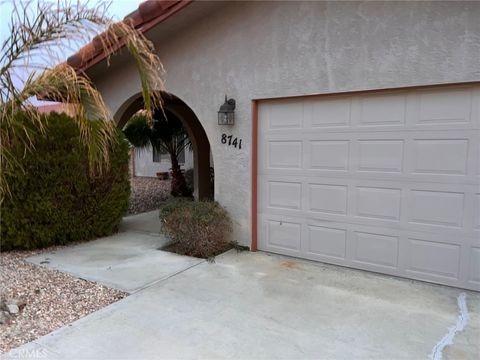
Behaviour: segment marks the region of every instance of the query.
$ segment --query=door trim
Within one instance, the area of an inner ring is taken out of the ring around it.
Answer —
[[[251,195],[252,193],[251,206],[252,230],[251,251],[257,251],[257,222],[258,214],[257,207],[258,201],[257,194],[258,164],[258,100],[252,100],[251,111],[252,109],[252,177],[252,188]]]

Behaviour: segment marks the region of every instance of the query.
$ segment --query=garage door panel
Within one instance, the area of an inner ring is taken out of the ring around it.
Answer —
[[[284,248],[289,250],[300,251],[301,228],[301,224],[293,222],[279,221],[270,220],[266,222],[267,228],[267,244],[274,247],[280,248]]]
[[[338,228],[325,226],[307,225],[308,229],[307,248],[306,252],[310,255],[325,258],[346,259],[347,237],[347,230]]]
[[[298,114],[303,114],[303,101],[293,99],[291,100],[287,100],[283,102],[276,102],[268,104],[263,113],[265,120],[263,125],[267,130],[288,129],[298,129],[302,128],[303,116],[298,116]]]
[[[259,194],[262,198],[262,201],[259,201],[258,206],[259,212],[262,213],[273,211],[277,211],[282,214],[298,216],[301,216],[305,200],[305,188],[302,179],[297,176],[284,176],[278,177],[269,175],[260,177],[263,179],[259,185]]]
[[[272,181],[268,181],[267,184],[268,190],[267,188],[268,194],[267,205],[268,207],[288,209],[295,210],[301,210],[302,194],[302,182]]]
[[[371,265],[377,267],[386,267],[396,269],[398,265],[399,241],[399,236],[393,236],[382,234],[367,232],[356,231],[352,232],[354,253],[353,258],[353,262]]]
[[[308,152],[307,168],[314,169],[318,169],[330,171],[349,171],[349,161],[350,157],[349,154],[350,140],[313,140],[307,142]]]
[[[340,96],[338,97],[331,97],[322,102],[314,101],[305,101],[305,125],[312,128],[319,128],[323,129],[330,128],[348,128],[351,123],[351,105],[352,101],[351,97]]]
[[[478,179],[475,175],[479,157],[476,150],[478,145],[478,130],[462,131],[445,131],[415,133],[408,142],[407,165],[407,173],[419,179],[425,179],[426,181],[447,180],[459,182],[463,183],[474,182],[478,183]]]
[[[259,212],[289,216],[296,216],[326,221],[334,221],[371,226],[386,226],[402,230],[407,228],[413,231],[441,232],[453,237],[460,235],[473,237],[479,235],[479,221],[473,208],[479,211],[480,194],[473,192],[478,187],[453,184],[434,184],[382,181],[375,181],[368,179],[344,179],[324,177],[300,177],[299,175],[285,176],[266,175],[259,178]]]
[[[259,249],[362,269],[480,290],[480,191],[480,147],[479,142],[480,86],[455,86],[424,90],[378,92],[360,95],[322,96],[300,99],[260,102],[259,109],[260,130],[258,191]]]
[[[357,126],[381,127],[396,125],[404,125],[406,116],[406,94],[402,92],[403,93],[390,93],[379,95],[377,94],[360,96],[359,98],[360,108],[358,112],[357,122]]]
[[[266,168],[269,169],[273,168],[292,169],[298,169],[302,168],[303,143],[300,141],[274,140],[269,140],[266,155],[267,162],[266,163]]]
[[[464,204],[465,194],[462,192],[455,192],[424,190],[416,190],[414,189],[410,191],[410,196],[408,210],[408,222],[425,225],[432,225],[442,227],[463,227],[464,209]]]
[[[407,272],[415,272],[419,274],[430,276],[451,278],[452,279],[459,279],[460,269],[460,258],[461,246],[456,244],[451,244],[414,237],[407,238],[408,255]]]
[[[350,176],[352,172],[362,178],[421,181],[432,182],[478,184],[479,175],[477,174],[480,163],[478,142],[479,138],[472,132],[462,133],[457,131],[416,134],[402,132],[388,136],[384,133],[380,134],[361,135],[347,134],[351,139],[345,139],[345,135],[329,137],[326,133],[317,140],[303,139],[299,136],[292,141],[285,137],[281,138],[266,138],[261,153],[261,174],[276,172],[280,174],[285,170],[300,171],[306,176],[319,174],[345,176]],[[403,140],[398,138],[404,136]]]
[[[362,139],[358,140],[358,160],[356,170],[361,171],[389,172],[400,173],[403,171],[404,155],[404,139],[383,139]]]
[[[462,123],[471,123],[471,117],[472,100],[474,93],[473,88],[460,88],[448,90],[424,90],[418,92],[418,104],[419,108],[417,120],[417,124],[428,125],[445,124],[454,125]]]
[[[304,220],[297,218],[292,218],[270,216],[266,217],[259,217],[259,245],[263,248],[268,248],[270,251],[298,257],[301,256],[301,243],[303,227],[302,224]]]
[[[263,119],[260,128],[261,132],[280,130],[307,128],[314,130],[335,131],[343,129],[350,129],[371,131],[377,128],[422,130],[426,128],[445,129],[457,129],[478,128],[480,124],[480,92],[477,86],[471,85],[461,85],[447,89],[419,89],[406,92],[402,90],[389,92],[384,94],[376,92],[371,94],[361,95],[347,95],[329,96],[314,98],[302,98],[278,101],[278,100],[263,101],[259,110],[259,117]]]
[[[330,182],[325,182],[321,183],[307,183],[308,190],[307,205],[307,210],[310,211],[331,214],[341,215],[345,216],[347,212],[348,186]]]
[[[353,176],[357,179],[364,181],[381,181],[395,183],[401,182],[405,183],[421,185],[425,183],[438,184],[443,184],[447,186],[460,186],[473,187],[478,186],[479,176],[464,176],[462,177],[449,175],[447,176],[442,175],[440,176],[429,174],[396,174],[392,172],[356,171],[338,171],[301,168],[279,169],[281,168],[267,170],[259,169],[259,176],[301,176],[307,178],[313,178],[317,177],[334,179],[347,180]],[[350,161],[354,162],[355,158]]]
[[[467,163],[469,143],[469,138],[451,139],[438,138],[440,139],[415,139],[413,147],[413,173],[424,173],[452,175],[465,175],[467,172]]]
[[[261,242],[260,247],[269,251],[299,257],[389,274],[455,285],[458,280],[467,277],[469,286],[475,288],[477,276],[475,272],[478,266],[478,250],[480,246],[472,246],[473,255],[467,250],[468,256],[472,258],[467,265],[467,275],[463,276],[459,261],[460,251],[469,241],[459,240],[457,244],[452,244],[446,236],[439,238],[434,234],[415,232],[398,231],[394,229],[386,228],[301,219],[295,217],[273,216],[266,218],[261,216],[260,227]],[[290,242],[294,237],[297,242]],[[469,242],[475,242],[473,238]],[[415,252],[415,256],[410,255]]]
[[[400,214],[402,194],[402,188],[366,187],[360,186],[356,188],[355,211],[354,216],[361,217],[382,219],[396,221],[400,221]]]

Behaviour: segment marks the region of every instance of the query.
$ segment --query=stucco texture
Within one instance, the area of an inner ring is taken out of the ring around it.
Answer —
[[[195,2],[148,33],[154,42],[166,70],[166,88],[191,107],[203,125],[211,145],[215,169],[215,197],[231,214],[235,223],[234,238],[240,243],[249,245],[251,237],[251,99],[277,97],[470,81],[480,81],[480,2],[297,2],[227,2],[221,3]],[[104,96],[113,113],[118,116],[118,110],[125,101],[139,92],[138,76],[132,62],[124,61],[115,65],[115,58],[109,70],[92,72],[92,78]],[[217,112],[226,94],[236,99],[235,125],[227,127],[217,125]],[[226,146],[220,142],[222,132],[242,139],[242,149]]]

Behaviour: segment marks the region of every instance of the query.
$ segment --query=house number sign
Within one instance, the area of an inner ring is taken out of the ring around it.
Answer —
[[[221,137],[221,143],[228,146],[232,146],[239,149],[242,149],[242,139],[238,139],[237,137],[233,137],[233,135],[228,135],[224,133],[223,133]]]

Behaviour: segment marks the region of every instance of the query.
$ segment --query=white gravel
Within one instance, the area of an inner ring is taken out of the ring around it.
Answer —
[[[1,253],[0,292],[2,298],[8,302],[13,299],[25,304],[19,313],[5,323],[0,325],[0,353],[5,352],[49,333],[84,316],[100,309],[128,295],[120,291],[108,288],[93,282],[75,278],[69,275],[41,267],[25,262],[25,258],[45,252],[50,252],[56,248],[49,248],[44,250],[28,251],[14,251]]]
[[[160,180],[156,178],[144,177],[132,177],[130,181],[131,185],[131,194],[129,204],[128,214],[135,214],[155,210],[160,208],[161,204],[170,198],[170,180]]]

